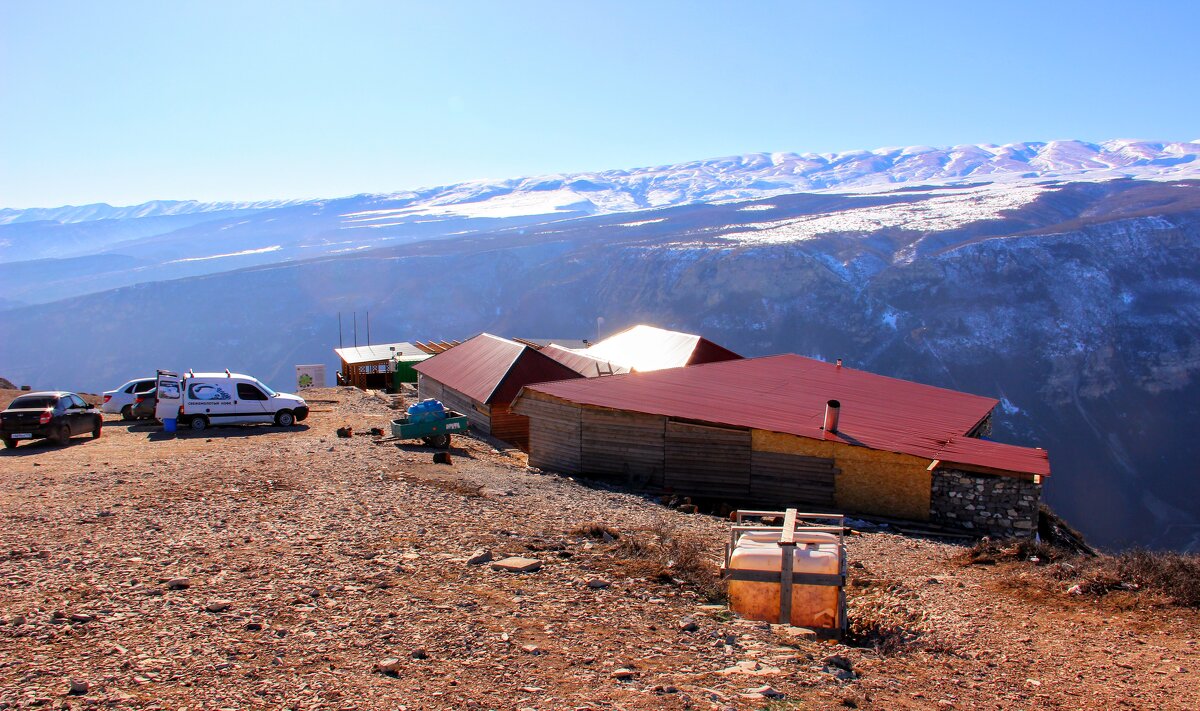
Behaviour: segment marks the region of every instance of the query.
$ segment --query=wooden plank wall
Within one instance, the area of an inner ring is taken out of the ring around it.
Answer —
[[[751,434],[749,430],[741,430],[670,421],[666,423],[665,442],[665,471],[664,486],[681,494],[717,498],[744,499],[751,493]]]
[[[581,408],[577,405],[534,399],[526,395],[520,400],[518,411],[530,417],[529,465],[543,469],[570,474],[581,473]]]
[[[529,452],[530,422],[528,417],[513,413],[509,405],[493,404],[490,409],[490,419],[491,435],[505,442],[512,444],[524,452]]]
[[[472,427],[481,432],[491,434],[491,427],[490,418],[486,407],[476,402],[467,396],[421,373],[418,380],[418,395],[420,399],[434,398],[439,400],[448,408],[466,415]]]
[[[749,493],[751,499],[783,507],[800,504],[825,510],[835,509],[836,475],[838,471],[832,458],[826,458],[755,450],[750,457],[751,464]]]
[[[663,486],[666,417],[586,407],[581,412],[581,473],[592,476],[624,477],[634,486]]]

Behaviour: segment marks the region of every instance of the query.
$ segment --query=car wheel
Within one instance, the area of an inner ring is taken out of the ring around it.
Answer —
[[[69,428],[64,425],[59,428],[55,436],[51,439],[54,444],[62,446],[67,444],[71,436]]]
[[[5,448],[16,448],[18,445],[18,441],[11,438],[6,437],[2,439]]]
[[[447,434],[438,434],[440,435],[435,435],[429,438],[429,445],[436,448],[443,449],[448,449],[451,441],[451,436]]]
[[[275,414],[275,423],[280,426],[285,427],[290,427],[295,424],[295,417],[291,410],[282,410]]]
[[[91,435],[93,439],[97,439],[101,437],[102,431],[102,419],[97,418]]]
[[[121,419],[127,421],[134,420],[135,416],[133,415],[132,406],[130,405],[124,405],[120,411]]]
[[[208,422],[206,418],[202,416],[198,416],[192,418],[189,424],[190,428],[194,431],[203,431],[208,426]]]

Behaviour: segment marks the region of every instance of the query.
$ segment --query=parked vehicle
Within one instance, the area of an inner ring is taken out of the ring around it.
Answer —
[[[155,413],[156,419],[176,418],[180,425],[199,431],[211,425],[247,423],[272,423],[287,427],[307,418],[309,409],[305,400],[293,394],[279,393],[252,376],[227,371],[220,373],[200,373],[188,372],[181,377],[169,371],[160,371],[157,380],[157,402]]]
[[[133,406],[132,413],[132,419],[138,420],[149,419],[155,419],[155,412],[157,401],[156,393],[157,389],[153,388],[136,396]]]
[[[63,391],[50,391],[25,394],[14,399],[0,415],[0,435],[6,448],[15,448],[20,441],[46,438],[62,446],[74,435],[90,433],[93,439],[102,436],[103,416],[77,394]]]
[[[103,412],[111,414],[120,413],[125,420],[134,419],[132,412],[137,395],[144,393],[155,387],[156,378],[140,378],[128,381],[116,389],[103,392],[104,401],[101,408]]]

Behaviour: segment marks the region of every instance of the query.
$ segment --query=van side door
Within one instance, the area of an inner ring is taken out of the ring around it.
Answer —
[[[253,422],[271,422],[273,418],[273,413],[266,411],[269,398],[264,392],[252,383],[240,382],[237,385],[237,396],[235,405],[240,421]]]
[[[182,402],[182,391],[181,379],[176,373],[160,370],[156,380],[157,398],[155,409],[155,419],[162,421],[177,418]]]

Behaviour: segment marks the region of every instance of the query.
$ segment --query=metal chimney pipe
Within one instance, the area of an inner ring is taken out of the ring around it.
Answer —
[[[840,401],[831,399],[827,403],[825,414],[823,429],[827,432],[837,432],[837,428],[839,419],[840,407]]]

